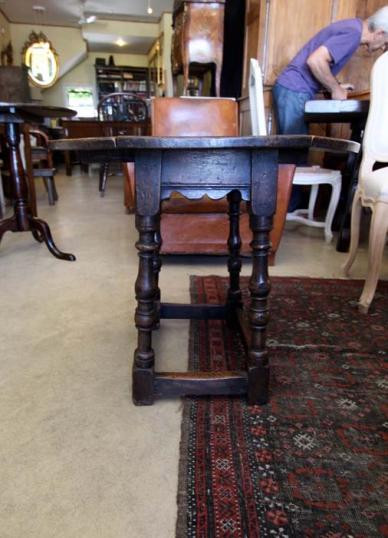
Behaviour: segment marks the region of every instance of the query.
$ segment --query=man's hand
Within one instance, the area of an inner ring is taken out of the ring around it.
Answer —
[[[340,85],[344,90],[349,91],[353,91],[355,88],[353,84],[349,83],[340,83]]]
[[[335,88],[331,93],[331,98],[337,100],[346,100],[347,98],[347,90],[342,87],[343,86],[338,86],[338,88]]]

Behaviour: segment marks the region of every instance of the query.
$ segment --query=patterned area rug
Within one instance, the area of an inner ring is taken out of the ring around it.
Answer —
[[[385,516],[388,475],[384,460],[388,427],[386,400],[388,381],[384,363],[387,357],[388,282],[381,282],[368,315],[358,314],[357,301],[363,285],[360,281],[293,278],[272,278],[268,339],[271,367],[271,399],[269,405],[248,407],[243,398],[187,398],[184,404],[178,501],[177,537],[234,537],[277,537],[364,538],[388,536],[388,524]],[[239,335],[228,329],[223,321],[191,321],[190,369],[235,369],[244,355]],[[224,277],[191,277],[192,302],[216,303],[224,299],[227,282]],[[241,279],[246,288],[248,279]]]

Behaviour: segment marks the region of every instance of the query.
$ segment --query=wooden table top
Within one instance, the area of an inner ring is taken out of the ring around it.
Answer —
[[[351,151],[358,154],[360,146],[357,142],[310,135],[272,135],[274,136],[242,137],[166,137],[144,136],[127,136],[74,139],[62,139],[50,141],[50,150],[70,150],[87,151],[153,149],[175,150],[186,149],[200,150],[233,149],[266,149],[284,149],[291,148],[295,149],[312,148],[341,152]]]
[[[21,102],[0,102],[0,112],[5,113],[26,114],[36,116],[41,118],[46,117],[71,117],[76,116],[77,112],[69,108],[53,106],[43,105],[39,103],[33,103],[29,102],[25,103]]]
[[[317,99],[317,100],[308,100],[305,105],[305,120],[311,122],[321,122],[326,123],[330,122],[345,123],[360,119],[366,119],[369,109],[369,100],[348,99],[346,100]]]

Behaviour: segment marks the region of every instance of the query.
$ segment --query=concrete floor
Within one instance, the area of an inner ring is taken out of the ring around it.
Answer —
[[[109,177],[105,199],[98,196],[97,176],[77,175],[69,178],[59,174],[56,180],[60,198],[56,207],[49,207],[42,185],[38,184],[39,215],[49,223],[58,248],[78,256],[74,263],[57,260],[28,233],[5,234],[0,247],[0,384],[0,538],[170,538],[174,536],[181,409],[181,400],[159,401],[152,407],[134,407],[130,397],[130,367],[136,340],[133,318],[135,305],[133,289],[137,271],[134,218],[125,213],[122,203],[122,177]],[[324,242],[322,231],[291,225],[285,231],[272,275],[301,275],[321,277],[342,277],[341,266],[346,256]],[[189,274],[227,274],[223,259],[175,259],[165,260],[160,281],[164,296],[169,301],[188,301]],[[159,368],[186,369],[188,322],[166,320],[154,339]],[[363,278],[366,268],[365,245],[355,263],[352,277]],[[382,277],[388,279],[388,265],[385,260]],[[249,274],[251,268],[247,262],[242,274]]]

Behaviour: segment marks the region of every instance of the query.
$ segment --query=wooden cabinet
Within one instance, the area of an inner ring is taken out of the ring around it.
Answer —
[[[0,101],[26,102],[30,101],[30,90],[28,82],[28,74],[26,66],[0,66]]]
[[[337,20],[358,17],[364,19],[386,4],[386,0],[321,0],[317,1],[307,0],[246,0],[246,25],[244,59],[244,69],[242,95],[246,98],[248,94],[249,58],[257,58],[263,71],[267,112],[270,116],[271,110],[271,89],[278,75],[303,45],[316,33],[325,26]],[[369,87],[369,79],[371,67],[376,58],[380,53],[370,55],[362,46],[354,55],[340,75],[341,80],[352,83],[357,91],[366,91]],[[247,116],[243,116],[241,123],[249,128]],[[242,109],[249,113],[249,106],[245,103]]]
[[[126,92],[133,93],[142,98],[147,98],[155,94],[155,90],[154,85],[150,83],[149,76],[149,71],[147,67],[115,66],[111,66],[95,65],[96,77],[96,82],[98,94],[98,101],[107,94],[117,92]]]
[[[188,92],[189,80],[189,71],[193,72],[192,63],[196,66],[195,74],[198,74],[198,67],[203,71],[203,67],[213,63],[215,67],[215,95],[220,96],[220,85],[223,51],[224,9],[225,0],[217,0],[213,1],[205,0],[175,0],[174,5],[173,24],[174,30],[172,46],[172,69],[174,77],[183,72],[183,91],[186,96]]]

